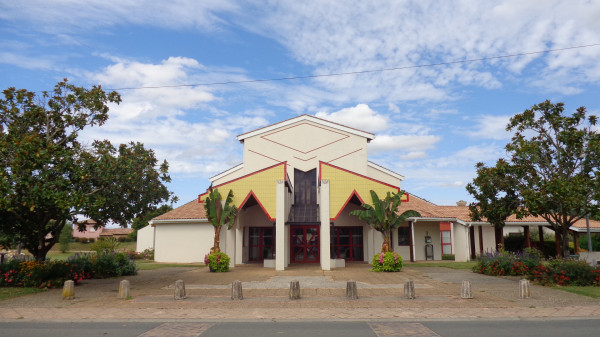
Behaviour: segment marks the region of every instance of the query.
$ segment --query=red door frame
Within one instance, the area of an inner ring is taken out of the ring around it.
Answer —
[[[320,263],[320,225],[295,225],[290,227],[290,263]],[[297,229],[302,229],[302,242],[298,242],[294,240],[297,236],[293,231]],[[300,261],[295,259],[297,254],[295,254],[296,248],[303,249],[303,260]],[[316,229],[316,234],[312,236],[310,240],[306,242],[307,229]],[[307,261],[308,252],[312,247],[314,249],[315,261]]]

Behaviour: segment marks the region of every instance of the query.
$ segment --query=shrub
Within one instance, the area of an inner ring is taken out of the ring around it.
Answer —
[[[388,252],[384,253],[382,252],[374,255],[372,262],[372,270],[378,272],[399,272],[402,268],[402,257],[394,252]]]
[[[119,245],[119,241],[116,239],[111,237],[109,238],[100,238],[90,246],[90,249],[97,252],[99,254],[106,251],[109,252],[113,252],[117,249]]]
[[[478,259],[477,265],[473,267],[473,271],[484,274],[496,276],[509,275],[526,275],[541,262],[541,252],[533,248],[531,248],[521,252],[514,253],[505,251],[497,251],[481,255]]]
[[[504,237],[504,247],[507,251],[514,252],[523,251],[525,247],[525,237],[522,235],[508,235]]]
[[[65,225],[61,231],[59,238],[59,247],[61,252],[64,253],[68,252],[71,241],[73,228],[72,229],[72,225],[70,222],[66,224]]]
[[[455,260],[455,255],[453,254],[442,254],[442,260]]]
[[[91,258],[95,268],[95,278],[105,278],[119,276],[134,275],[138,272],[134,261],[128,258],[124,253],[107,252],[103,252]]]
[[[214,253],[205,255],[204,263],[209,266],[209,270],[212,272],[225,272],[229,271],[230,258],[226,254],[222,252],[217,252],[219,253]]]

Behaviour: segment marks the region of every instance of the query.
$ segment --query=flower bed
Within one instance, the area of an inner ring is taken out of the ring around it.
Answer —
[[[496,276],[509,275],[524,276],[543,285],[554,285],[565,286],[569,285],[580,286],[600,286],[600,269],[593,268],[584,261],[566,259],[558,260],[550,260],[546,264],[542,264],[541,253],[533,249],[526,249],[526,251],[521,253],[513,253],[504,251],[489,253],[479,257],[477,265],[472,270],[478,273]]]
[[[204,263],[209,266],[209,270],[212,272],[225,272],[229,271],[230,257],[229,259],[228,255],[222,252],[207,254],[204,259]]]
[[[27,287],[50,288],[57,288],[62,286],[66,280],[73,280],[76,284],[85,279],[108,277],[127,275],[135,275],[137,272],[135,263],[129,259],[122,253],[104,253],[100,254],[89,254],[77,255],[68,259],[67,261],[29,261],[23,262],[16,260],[12,260],[0,265],[0,287]]]

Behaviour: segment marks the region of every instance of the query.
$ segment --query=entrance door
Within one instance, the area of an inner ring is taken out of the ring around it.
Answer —
[[[320,263],[319,252],[319,226],[315,225],[296,225],[290,227],[290,232],[291,262],[298,263]]]

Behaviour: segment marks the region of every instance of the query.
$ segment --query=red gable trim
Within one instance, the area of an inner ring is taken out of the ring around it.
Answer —
[[[264,207],[260,201],[256,196],[252,190],[250,190],[250,191],[243,201],[240,204],[238,208],[238,209],[242,209],[242,208],[249,199],[251,196],[255,199],[265,215],[269,218],[270,221],[276,221],[276,219],[271,217]]]
[[[366,179],[379,183],[397,190],[395,191],[400,192],[400,188],[381,181],[371,178],[367,176],[350,171],[334,165],[321,161],[319,163],[319,180],[323,179],[322,178],[321,175],[322,171],[321,166],[324,165],[332,167],[343,171],[363,178]]]
[[[283,180],[285,180],[287,176],[287,162],[285,161],[262,169],[245,175],[241,177],[223,183],[215,186],[212,188],[215,189],[219,187],[248,177],[281,165],[285,166],[284,167],[284,173],[282,179]],[[198,198],[198,202],[202,204],[202,197],[208,194],[209,189],[207,189],[205,193],[199,195]]]
[[[356,190],[354,190],[347,199],[341,208],[336,216],[332,218],[330,218],[331,221],[335,221],[341,214],[342,212],[346,207],[352,198],[354,196],[358,196],[356,197],[360,200],[361,204],[365,204],[365,203],[362,197],[358,194]]]

